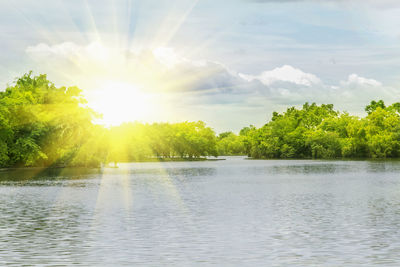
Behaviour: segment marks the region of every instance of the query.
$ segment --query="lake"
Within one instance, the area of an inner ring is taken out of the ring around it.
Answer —
[[[86,169],[20,169],[0,172],[0,265],[19,266],[23,265],[140,266],[385,266],[400,266],[400,161],[365,161],[247,160],[241,157],[229,157],[224,161],[119,164],[120,168]]]

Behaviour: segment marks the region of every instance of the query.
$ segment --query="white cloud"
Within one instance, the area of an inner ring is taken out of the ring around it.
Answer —
[[[347,86],[366,86],[381,87],[382,85],[382,83],[378,81],[373,79],[369,79],[362,77],[361,77],[356,74],[352,74],[350,75],[349,76],[347,81],[345,81],[341,82],[342,85]]]
[[[110,49],[109,49],[103,45],[97,42],[93,42],[84,48],[84,54],[83,51],[80,51],[80,56],[86,57],[86,53],[91,59],[102,61],[106,61],[110,59],[111,53]]]
[[[66,42],[59,44],[51,46],[47,44],[43,43],[33,46],[27,46],[26,51],[29,55],[39,57],[50,57],[54,56],[69,57],[78,53],[81,49],[81,47],[71,42]]]
[[[265,85],[269,86],[277,82],[287,82],[292,83],[298,85],[311,86],[315,84],[320,84],[321,80],[316,76],[314,74],[306,73],[300,70],[289,65],[285,65],[279,68],[276,68],[270,71],[266,71],[257,76],[248,75],[244,74],[240,74],[241,77],[245,79],[250,81],[257,80],[261,81]]]
[[[183,62],[183,59],[177,55],[174,49],[165,47],[160,47],[153,50],[153,54],[158,61],[169,68],[172,68],[178,64]]]
[[[35,46],[30,46],[25,49],[26,53],[32,57],[36,59],[44,59],[42,58],[59,60],[62,59],[75,60],[79,59],[88,60],[107,61],[110,57],[111,50],[103,45],[97,42],[93,42],[85,46],[80,46],[72,42],[65,42],[58,44],[54,45],[50,45],[43,43],[41,43]]]

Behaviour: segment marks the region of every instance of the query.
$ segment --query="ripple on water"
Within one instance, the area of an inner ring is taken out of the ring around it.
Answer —
[[[120,265],[183,266],[399,266],[400,260],[400,163],[395,161],[256,161],[229,157],[226,161],[208,162],[144,163],[124,164],[118,169],[9,170],[0,172],[0,265],[47,265],[116,266]]]

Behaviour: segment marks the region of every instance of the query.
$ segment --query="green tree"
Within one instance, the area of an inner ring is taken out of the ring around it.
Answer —
[[[241,135],[237,135],[232,132],[227,132],[219,134],[218,139],[217,146],[218,154],[221,155],[229,156],[238,155],[246,155],[246,145],[245,141],[246,137]]]
[[[378,107],[382,109],[385,109],[386,108],[385,104],[383,100],[378,100],[380,101],[371,101],[370,105],[368,105],[365,109],[365,111],[369,114],[370,114],[375,111]]]
[[[98,115],[85,106],[86,102],[77,87],[62,87],[58,88],[47,79],[46,75],[32,76],[31,72],[20,77],[13,85],[8,87],[5,91],[0,93],[0,123],[2,124],[0,137],[1,141],[0,150],[0,161],[3,166],[34,166],[69,165],[82,146],[91,138],[90,130],[93,126],[92,121]]]

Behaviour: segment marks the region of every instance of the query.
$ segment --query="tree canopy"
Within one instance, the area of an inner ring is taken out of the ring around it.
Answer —
[[[247,151],[248,155],[254,158],[314,158],[318,159],[339,158],[395,158],[400,156],[400,102],[387,107],[384,102],[380,100],[371,102],[366,108],[368,115],[363,118],[352,116],[345,112],[334,111],[333,105],[304,104],[301,110],[294,107],[288,108],[286,112],[281,114],[274,112],[271,121],[259,129],[253,128],[244,128],[248,146]]]
[[[0,93],[0,167],[39,166],[98,166],[102,163],[140,161],[148,159],[196,159],[208,156],[229,155],[247,155],[253,158],[268,159],[311,158],[319,159],[340,158],[400,158],[400,102],[388,106],[381,100],[371,102],[365,109],[367,116],[362,118],[338,111],[330,103],[321,105],[305,103],[302,108],[291,107],[282,113],[274,112],[270,121],[260,128],[254,126],[244,127],[238,135],[232,132],[221,133],[217,136],[214,131],[203,122],[160,123],[146,124],[136,122],[108,128],[92,123],[101,116],[88,107],[80,89],[76,87],[57,87],[47,79],[46,75],[34,76],[28,72]]]
[[[58,165],[63,166],[71,164],[84,166],[96,164],[99,159],[93,162],[97,155],[92,147],[86,147],[94,138],[98,138],[96,132],[102,130],[97,126],[92,124],[92,120],[100,115],[85,106],[86,101],[81,94],[81,90],[76,87],[57,87],[47,79],[46,74],[33,77],[30,72],[18,79],[13,86],[9,86],[5,91],[0,93],[0,166],[43,166]],[[88,161],[83,159],[88,157],[92,158]]]
[[[46,75],[33,76],[31,72],[17,79],[15,83],[0,94],[0,167],[37,166],[98,166],[102,163],[142,160],[148,158],[167,158],[178,157],[191,159],[207,156],[217,156],[217,139],[213,130],[203,122],[187,122],[171,124],[167,123],[144,124],[138,123],[127,123],[117,127],[107,128],[92,122],[101,116],[88,107],[80,89],[76,87],[57,87],[47,79]]]

